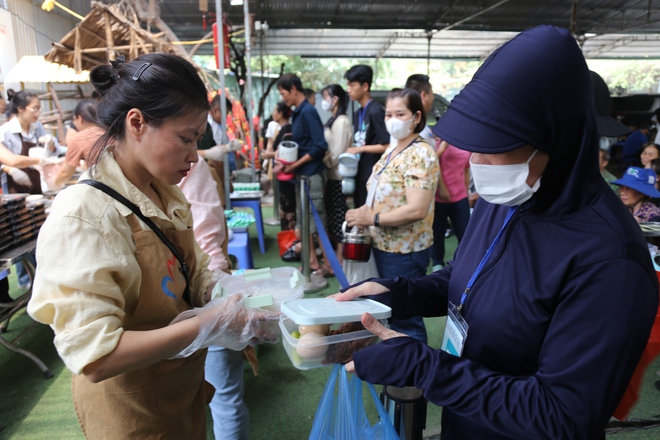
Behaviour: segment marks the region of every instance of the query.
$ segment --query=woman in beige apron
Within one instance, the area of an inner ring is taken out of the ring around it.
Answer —
[[[34,319],[51,325],[55,333],[55,345],[68,368],[74,373],[72,388],[74,404],[83,431],[89,439],[203,439],[206,435],[206,397],[204,374],[205,348],[212,344],[238,349],[271,337],[259,325],[277,316],[243,306],[244,296],[216,299],[204,305],[214,283],[207,267],[209,259],[195,242],[189,205],[176,185],[188,172],[191,162],[197,162],[196,143],[204,133],[208,108],[206,90],[194,68],[182,58],[165,54],[148,54],[128,63],[118,62],[92,70],[91,81],[103,98],[99,106],[99,121],[109,130],[90,155],[94,164],[77,184],[58,194],[49,218],[42,228],[37,248],[38,268],[28,312]]]

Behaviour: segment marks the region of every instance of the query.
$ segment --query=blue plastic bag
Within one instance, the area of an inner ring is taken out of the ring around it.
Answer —
[[[368,388],[373,399],[379,416],[379,421],[372,426],[365,411],[362,393],[362,381],[354,375],[349,382],[347,373],[341,364],[337,364],[333,368],[322,395],[315,416],[309,440],[400,440],[372,384],[367,384]]]

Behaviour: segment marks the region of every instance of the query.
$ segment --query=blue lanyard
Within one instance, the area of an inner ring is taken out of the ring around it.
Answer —
[[[366,111],[368,107],[372,100],[371,98],[367,103],[364,108],[359,111],[358,112],[358,131],[364,131],[363,126],[363,122]]]
[[[516,206],[510,207],[506,218],[500,230],[494,240],[489,247],[481,261],[470,279],[464,292],[461,298],[460,304],[457,308],[458,312],[460,313],[468,295],[478,276],[482,270],[492,253],[495,247],[501,238],[506,227],[511,218],[516,210]]]
[[[389,164],[391,159],[392,154],[396,148],[396,146],[388,155],[386,159],[386,162],[382,169],[377,173],[377,176],[380,176],[385,169]],[[405,150],[416,142],[419,138],[420,137],[417,137],[411,141],[407,146],[398,153],[397,152],[397,156],[403,152]]]

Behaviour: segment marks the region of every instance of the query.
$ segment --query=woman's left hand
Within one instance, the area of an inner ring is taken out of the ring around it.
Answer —
[[[345,217],[349,227],[356,226],[362,227],[369,226],[373,225],[373,220],[374,214],[372,210],[366,204],[357,209],[348,210]]]
[[[408,337],[408,335],[403,334],[387,328],[371,315],[368,313],[364,313],[361,318],[361,322],[368,331],[377,336],[384,341],[392,338],[399,337]],[[345,366],[346,371],[349,373],[355,373],[355,368],[354,361],[349,361]]]

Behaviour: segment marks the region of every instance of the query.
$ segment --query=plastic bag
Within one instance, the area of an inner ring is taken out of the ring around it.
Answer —
[[[373,385],[367,384],[379,416],[379,421],[372,426],[369,421],[364,408],[364,403],[362,395],[362,381],[356,376],[351,377],[350,384],[343,365],[337,364],[333,368],[322,395],[315,416],[309,440],[400,440],[390,420],[384,407],[378,397]],[[337,384],[337,393],[334,392]]]
[[[297,239],[295,231],[291,230],[286,230],[277,233],[277,239],[279,250],[279,254],[281,258],[285,253],[294,243]]]
[[[348,282],[351,285],[370,278],[379,277],[379,275],[372,251],[368,262],[360,262],[348,260],[343,260],[342,267]]]

